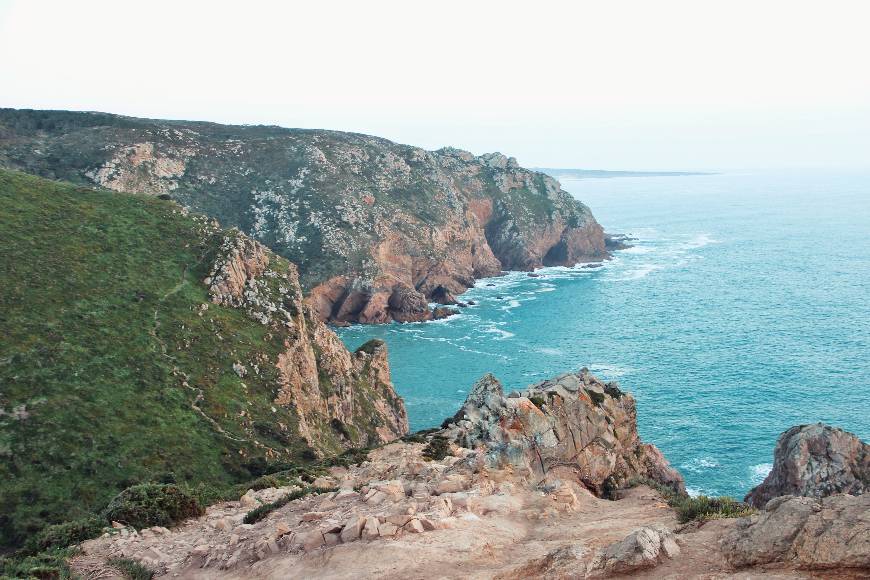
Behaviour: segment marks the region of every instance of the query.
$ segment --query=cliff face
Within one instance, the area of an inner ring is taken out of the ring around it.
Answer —
[[[352,354],[304,302],[295,266],[236,230],[223,230],[214,220],[191,214],[171,201],[71,186],[0,169],[0,313],[0,545],[16,545],[46,525],[99,510],[120,490],[137,482],[171,480],[193,485],[229,486],[354,447],[375,445],[393,440],[409,430],[404,405],[392,388],[384,343],[370,342]]]
[[[0,110],[0,165],[46,176],[102,186],[110,190],[169,195],[191,209],[219,219],[225,225],[235,226],[300,266],[300,279],[320,320],[375,322],[421,320],[433,317],[427,303],[432,299],[466,290],[476,278],[497,274],[504,269],[528,270],[545,265],[570,265],[607,256],[603,231],[587,207],[569,196],[552,177],[520,168],[514,159],[496,153],[479,156],[455,149],[428,151],[364,135],[337,132],[136,119],[103,114],[5,110]]]
[[[294,410],[298,421],[298,432],[312,449],[324,454],[351,447],[366,447],[391,441],[407,433],[409,429],[404,403],[393,391],[385,343],[373,339],[351,354],[334,332],[315,316],[310,307],[304,303],[295,265],[280,260],[261,244],[236,231],[225,235],[208,277],[204,278],[212,303],[243,309],[254,320],[275,330],[282,341],[282,350],[274,361],[261,361],[275,366],[279,388],[273,403]],[[235,371],[243,378],[250,371],[238,362]],[[271,268],[269,263],[279,261],[278,268]],[[252,361],[251,366],[260,371],[259,366]]]

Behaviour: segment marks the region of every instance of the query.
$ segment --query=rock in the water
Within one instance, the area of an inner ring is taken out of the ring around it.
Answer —
[[[634,477],[648,477],[671,487],[681,493],[685,492],[682,477],[672,468],[654,446],[642,443],[637,432],[635,404],[633,396],[623,392],[613,383],[603,383],[584,370],[574,374],[564,374],[505,397],[501,383],[493,375],[486,375],[475,384],[461,409],[446,426],[442,434],[462,447],[473,449],[484,447],[486,461],[492,466],[511,466],[529,469],[540,480],[546,479],[551,471],[568,466],[576,471],[582,484],[599,496]]]
[[[639,570],[654,567],[665,560],[676,556],[681,552],[672,531],[661,525],[654,525],[636,530],[625,538],[608,546],[599,552],[591,563],[589,568],[590,576],[623,574],[629,574]]]
[[[786,495],[824,497],[838,493],[861,494],[870,489],[870,446],[851,433],[819,423],[793,427],[784,432],[778,440],[774,453],[774,467],[763,483],[748,493],[744,501],[760,508],[773,498]]]
[[[736,527],[722,541],[723,550],[730,564],[736,567],[756,566],[774,563],[786,563],[809,569],[858,569],[870,572],[870,496],[836,495],[820,499],[806,497],[784,496],[770,501],[764,511],[739,521]]]

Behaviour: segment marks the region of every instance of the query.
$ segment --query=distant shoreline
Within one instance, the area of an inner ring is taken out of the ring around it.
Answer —
[[[683,172],[661,171],[619,171],[580,169],[558,168],[550,168],[534,167],[533,170],[544,173],[558,179],[561,178],[573,178],[577,179],[590,178],[645,177],[664,177],[687,176],[710,175],[718,174],[714,172]]]

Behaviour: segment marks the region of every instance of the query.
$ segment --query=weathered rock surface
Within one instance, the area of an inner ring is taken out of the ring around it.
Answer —
[[[861,441],[856,435],[820,423],[791,427],[779,437],[774,453],[774,463],[772,471],[762,483],[748,493],[744,501],[760,508],[773,498],[788,495],[823,497],[840,493],[858,495],[870,490],[870,445]]]
[[[730,563],[737,567],[756,566],[776,563],[793,565],[807,569],[849,569],[862,570],[870,577],[870,496],[834,495],[820,499],[805,497],[784,496],[771,500],[760,514],[739,520],[735,529],[723,538],[723,551]]]
[[[653,568],[665,560],[679,555],[680,550],[673,532],[663,525],[654,525],[636,530],[621,541],[613,543],[599,552],[589,566],[589,576],[627,574],[633,573],[645,569]]]
[[[297,419],[297,430],[311,448],[322,453],[328,453],[351,447],[365,447],[393,441],[408,432],[408,419],[403,402],[393,389],[385,344],[378,340],[369,341],[351,354],[337,336],[304,303],[295,265],[284,262],[280,268],[269,266],[276,258],[261,244],[236,231],[231,231],[225,237],[209,275],[205,280],[212,303],[243,309],[252,318],[285,334],[284,348],[275,361],[262,360],[235,363],[233,369],[242,378],[247,374],[249,366],[262,373],[269,364],[275,367],[278,389],[274,405],[293,409]]]
[[[174,530],[114,530],[104,537],[84,543],[73,568],[83,573],[116,556],[145,562],[162,576],[189,578],[427,578],[456,577],[512,579],[612,577],[738,579],[859,578],[865,571],[868,558],[868,495],[857,497],[841,495],[821,499],[785,498],[772,501],[768,512],[739,520],[717,520],[677,529],[676,516],[657,491],[643,485],[620,490],[618,502],[595,497],[603,482],[641,475],[671,484],[682,482],[660,459],[634,462],[620,454],[647,454],[637,438],[631,396],[582,372],[560,376],[505,398],[499,383],[488,375],[474,387],[460,413],[441,430],[374,449],[360,465],[334,468],[314,483],[339,490],[309,495],[282,505],[254,524],[243,524],[244,515],[256,504],[274,501],[294,488],[251,490],[239,501],[211,506],[204,517],[186,522]],[[601,448],[594,454],[564,453],[558,442],[570,440],[572,429]],[[601,424],[620,424],[616,435]]]
[[[0,166],[120,191],[167,195],[194,210],[218,219],[224,225],[237,227],[298,265],[302,284],[320,320],[372,322],[425,320],[433,317],[427,302],[446,300],[470,287],[476,278],[495,275],[504,269],[532,270],[537,267],[601,260],[608,255],[604,234],[587,207],[573,198],[551,177],[519,167],[515,159],[496,153],[479,156],[451,148],[429,151],[363,135],[337,132],[138,119],[104,114],[0,109]]]
[[[475,384],[462,408],[446,426],[444,435],[462,447],[483,450],[482,457],[490,467],[506,467],[527,470],[537,481],[568,474],[598,496],[635,478],[647,477],[671,487],[680,492],[685,492],[682,477],[667,462],[655,447],[641,442],[637,432],[635,400],[632,396],[621,391],[615,383],[603,383],[584,370],[577,373],[564,374],[505,397],[501,383],[489,374]]]

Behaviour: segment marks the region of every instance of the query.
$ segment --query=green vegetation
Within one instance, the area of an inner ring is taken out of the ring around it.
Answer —
[[[291,492],[272,502],[261,505],[247,513],[244,518],[244,524],[252,524],[257,522],[264,518],[270,513],[292,501],[314,493],[328,493],[336,491],[338,488],[322,488],[305,486]]]
[[[107,561],[112,566],[124,575],[124,577],[130,580],[150,580],[154,576],[154,572],[136,561],[128,558],[113,558]]]
[[[697,496],[693,497],[678,493],[673,489],[652,479],[643,477],[630,479],[626,487],[634,487],[640,485],[645,485],[656,490],[676,512],[679,523],[685,523],[696,520],[703,521],[715,519],[744,517],[753,514],[756,510],[747,504],[726,496],[718,497]]]
[[[713,519],[732,518],[744,517],[753,514],[756,510],[743,502],[739,502],[729,497],[716,497],[699,496],[685,498],[673,505],[677,512],[678,520],[683,523],[695,520],[704,521]]]
[[[244,311],[210,304],[204,283],[225,234],[197,216],[184,215],[172,201],[80,188],[14,172],[0,171],[0,337],[0,510],[0,547],[19,547],[49,525],[92,518],[120,491],[140,483],[173,483],[195,496],[201,505],[238,496],[237,484],[282,470],[304,470],[317,459],[297,433],[297,418],[292,406],[274,407],[278,384],[275,366],[266,365],[242,379],[232,370],[233,363],[276,359],[286,337],[248,317]],[[76,536],[78,528],[74,525],[45,532],[45,546],[64,542],[48,537]],[[270,267],[288,268],[285,261],[273,258]],[[256,429],[265,423],[274,429]]]
[[[35,535],[28,543],[28,552],[34,553],[65,548],[100,535],[107,524],[107,520],[94,516],[48,526]]]
[[[75,552],[70,549],[56,549],[33,555],[7,556],[0,556],[0,580],[8,580],[55,579],[64,580],[73,578],[67,561]]]
[[[185,519],[201,515],[205,511],[194,497],[173,484],[139,484],[126,489],[116,496],[104,510],[103,515],[107,521],[115,521],[139,529],[154,526],[170,527]]]
[[[435,435],[429,439],[427,446],[423,449],[422,454],[423,457],[429,460],[440,460],[451,454],[450,443],[446,437],[439,435]]]

